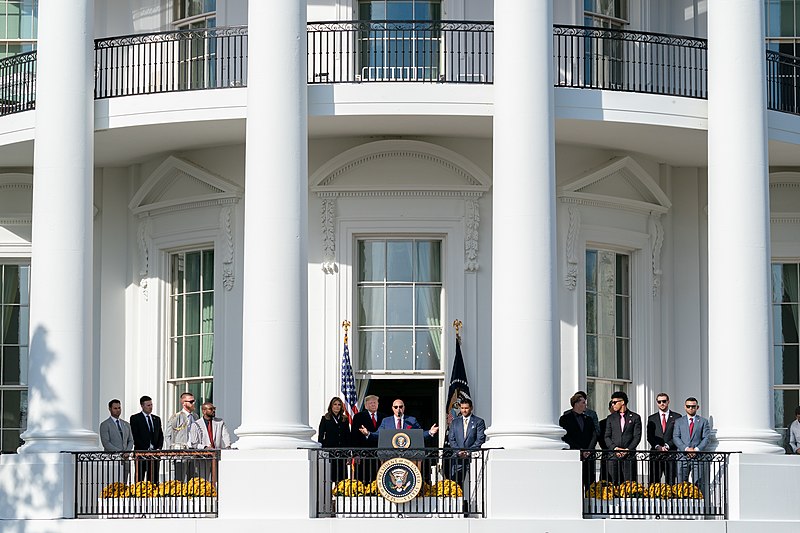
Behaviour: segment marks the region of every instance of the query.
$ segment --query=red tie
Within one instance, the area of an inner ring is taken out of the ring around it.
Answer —
[[[397,418],[396,421],[396,428],[398,429],[402,429],[401,418]]]
[[[662,434],[665,434],[666,430],[666,416],[663,412],[661,415],[662,419],[661,421],[662,429]]]
[[[206,424],[211,447],[213,448],[214,446],[214,441],[212,429],[212,421],[207,421]]]
[[[693,433],[694,425],[694,421],[693,417],[689,419],[689,428],[690,438],[692,437]]]
[[[375,429],[377,429],[377,425],[375,413],[372,413],[371,416],[374,430]]]

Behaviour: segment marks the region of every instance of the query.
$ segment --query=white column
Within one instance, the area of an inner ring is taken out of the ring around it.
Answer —
[[[287,2],[249,2],[248,69],[248,91],[244,249],[242,424],[235,432],[240,438],[237,444],[241,449],[292,448],[317,445],[309,438],[315,432],[307,425],[307,193],[307,92],[306,69],[306,0],[292,0]]]
[[[25,441],[20,452],[49,452],[98,448],[98,435],[91,430],[92,368],[92,324],[93,152],[93,10],[94,0],[40,0],[39,8],[36,93],[32,235],[29,380],[27,431],[21,436]]]
[[[760,453],[784,453],[776,444],[779,437],[773,429],[770,317],[770,218],[768,188],[768,161],[765,98],[765,54],[763,0],[716,0],[709,2],[708,21],[708,87],[708,188],[709,378],[709,403],[707,412],[713,419],[720,450]]]
[[[495,48],[493,181],[492,352],[492,424],[488,432],[490,447],[541,449],[560,449],[565,445],[560,439],[563,432],[558,425],[556,392],[559,381],[559,351],[556,294],[555,187],[552,34],[552,1],[503,0],[495,2]]]

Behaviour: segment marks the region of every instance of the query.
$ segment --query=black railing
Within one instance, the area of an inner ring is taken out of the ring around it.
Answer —
[[[106,98],[134,95],[247,86],[247,27],[228,27],[182,30],[145,34],[139,34],[95,40],[96,77],[95,84],[95,98]]]
[[[484,475],[488,450],[465,451],[450,449],[399,450],[393,449],[337,449],[314,450],[316,478],[315,483],[316,517],[382,517],[427,516],[449,517],[454,516],[485,517],[487,486]],[[416,471],[410,473],[399,463],[415,465]]]
[[[421,82],[489,84],[493,82],[493,39],[494,31],[492,22],[455,21],[338,21],[309,23],[307,27],[308,83],[397,82]]]
[[[37,61],[36,51],[32,51],[0,59],[0,116],[35,109],[35,85]]]
[[[661,34],[615,30],[601,28],[555,25],[553,36],[554,72],[555,86],[586,88],[668,95],[696,98],[707,98],[707,42],[703,39]]]
[[[728,494],[729,486],[728,473],[729,453],[715,452],[621,452],[592,450],[587,458],[582,460],[583,474],[583,487],[582,491],[583,513],[584,518],[664,518],[683,519],[687,518],[724,519],[728,518]]]
[[[182,451],[129,452],[123,453],[97,452],[74,452],[75,472],[75,518],[116,517],[157,517],[212,518],[217,516],[218,491],[217,468],[220,450]]]
[[[769,109],[795,114],[800,114],[800,85],[797,80],[800,75],[800,58],[793,56],[768,50],[766,59],[767,67],[767,104]]]
[[[494,27],[492,22],[447,21],[344,21],[307,23],[308,84],[383,82],[424,82],[470,84],[491,84],[494,80]],[[554,82],[557,87],[587,88],[707,99],[707,42],[702,39],[661,34],[587,27],[556,25],[553,30]],[[168,31],[95,40],[95,99],[123,96],[247,86],[247,26]],[[36,51],[0,59],[0,116],[35,109]],[[800,58],[767,50],[767,108],[800,115]]]

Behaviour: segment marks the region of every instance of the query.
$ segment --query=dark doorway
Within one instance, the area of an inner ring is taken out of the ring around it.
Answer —
[[[405,414],[416,418],[424,430],[428,430],[434,422],[441,425],[440,420],[443,416],[439,408],[439,380],[431,379],[372,379],[369,383],[366,394],[373,394],[379,396],[379,411],[387,416],[392,414],[392,402],[396,399],[402,399],[406,407]]]

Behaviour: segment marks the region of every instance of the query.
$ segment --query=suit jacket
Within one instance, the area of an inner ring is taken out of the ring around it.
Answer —
[[[595,431],[594,423],[590,416],[584,415],[584,420],[583,429],[581,429],[576,416],[572,410],[562,415],[559,420],[559,426],[565,429],[566,433],[561,439],[568,444],[570,449],[595,449],[597,442],[597,435]]]
[[[104,451],[127,451],[132,450],[134,445],[131,428],[130,424],[120,418],[119,420],[122,431],[121,435],[116,423],[110,416],[100,424],[99,429],[101,441]]]
[[[343,413],[338,421],[334,418],[326,419],[324,415],[321,418],[318,430],[318,441],[323,448],[328,448],[345,447],[349,446],[350,440],[350,429],[346,415]]]
[[[165,441],[165,447],[168,449],[181,449],[188,448],[190,444],[190,426],[198,418],[193,412],[190,416],[184,409],[170,416],[164,431]]]
[[[668,411],[666,418],[666,431],[662,430],[660,411],[653,414],[648,417],[646,432],[647,440],[652,450],[659,446],[667,445],[670,450],[675,450],[675,446],[673,440],[674,423],[682,416],[674,411]]]
[[[381,422],[376,432],[370,432],[369,438],[377,440],[378,438],[378,434],[381,429],[396,429],[394,416],[386,416]],[[414,417],[410,416],[404,416],[403,421],[403,429],[423,429]],[[430,438],[431,436],[428,430],[425,430],[423,434],[424,438]]]
[[[464,417],[460,415],[452,420],[449,430],[448,442],[451,448],[477,450],[485,443],[486,439],[485,433],[486,425],[483,419],[473,414],[469,418],[466,438],[464,435]]]
[[[689,447],[695,448],[698,451],[704,451],[708,445],[710,433],[710,424],[708,420],[702,417],[696,415],[694,427],[690,437],[689,420],[688,416],[681,416],[675,423],[673,435],[673,440],[678,451],[684,451]]]
[[[351,426],[351,434],[350,438],[351,446],[356,447],[369,447],[373,448],[377,447],[377,440],[371,438],[360,433],[359,429],[362,425],[371,432],[376,432],[383,419],[387,417],[381,413],[376,411],[377,426],[373,427],[371,417],[369,411],[365,410],[357,413],[353,418]]]
[[[207,427],[204,418],[200,418],[192,423],[190,427],[190,438],[189,447],[199,449],[211,448],[216,449],[229,449],[231,444],[230,435],[224,421],[220,418],[214,418],[212,421],[212,433],[214,438],[212,443],[209,437]]]
[[[153,414],[150,415],[153,426],[153,433],[150,432],[144,413],[140,412],[130,416],[130,424],[132,432],[135,450],[148,450],[152,444],[152,449],[159,449],[163,448],[164,436],[160,417]]]
[[[611,413],[607,419],[605,433],[605,440],[609,449],[613,449],[617,447],[633,450],[638,446],[642,436],[642,426],[641,417],[633,411],[627,410],[625,413],[625,418],[626,424],[623,432],[620,426],[620,417],[619,413]]]

